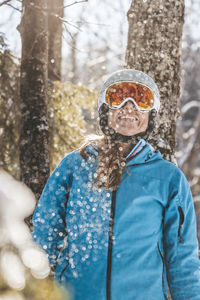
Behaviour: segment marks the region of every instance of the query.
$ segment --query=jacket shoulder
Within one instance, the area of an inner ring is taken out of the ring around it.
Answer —
[[[173,196],[177,195],[178,197],[182,199],[183,195],[186,197],[189,195],[187,194],[191,194],[190,187],[185,175],[184,174],[182,170],[177,166],[169,161],[163,160],[163,166],[166,170],[166,178],[168,178],[169,182],[169,186],[170,194]]]
[[[81,156],[79,151],[77,150],[75,150],[70,153],[66,154],[62,160],[60,162],[58,166],[60,168],[68,166],[66,167],[70,168],[68,167],[73,167],[76,163],[80,162],[83,158]]]
[[[176,184],[176,180],[174,179],[186,181],[187,183],[187,180],[183,172],[178,166],[173,163],[163,159],[162,161],[163,165],[163,167],[167,172],[171,173],[172,177],[172,179]]]
[[[149,167],[150,167],[150,175],[162,181],[162,182],[167,184],[171,190],[177,190],[177,191],[184,186],[188,189],[189,185],[185,176],[181,169],[178,166],[171,162],[166,160],[160,156],[158,160],[154,160]]]

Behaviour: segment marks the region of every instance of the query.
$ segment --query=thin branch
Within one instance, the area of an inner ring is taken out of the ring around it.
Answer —
[[[81,31],[80,27],[79,27],[75,25],[71,22],[70,22],[65,19],[61,17],[57,14],[50,12],[49,15],[57,18],[64,23],[66,23],[80,31]],[[47,9],[43,7],[38,6],[33,3],[30,3],[30,7],[41,11],[45,13],[45,12],[49,12],[49,9]],[[83,0],[85,1],[81,1],[83,2],[87,2],[89,0]],[[78,1],[77,3],[79,3]]]
[[[88,2],[88,0],[83,0],[79,1],[76,1],[70,4],[63,7],[58,7],[61,8],[66,8],[71,6],[77,4],[85,2]]]
[[[4,5],[9,3],[11,0],[7,0],[3,1],[1,4],[0,2],[0,7]]]
[[[71,45],[66,38],[64,34],[62,35],[64,40],[65,40],[67,44],[70,48],[75,50],[79,52],[85,52]],[[64,25],[65,29],[68,34],[70,37],[73,43],[74,40],[74,37],[68,29],[65,23]]]
[[[12,8],[21,13],[22,13],[22,10],[18,9],[20,8],[15,7],[12,5],[8,3],[6,5]]]
[[[65,145],[67,145],[67,142],[66,141],[59,132],[59,129],[56,127],[55,126],[56,132],[55,130],[56,134]]]
[[[88,22],[84,20],[85,21],[72,21],[74,22],[70,21],[72,23],[80,24],[82,25],[86,24],[98,26],[110,27],[113,25],[101,23]]]
[[[183,106],[181,110],[181,113],[184,114],[190,109],[194,107],[196,107],[200,108],[200,101],[198,100],[192,100],[194,101],[190,101]]]
[[[200,137],[200,111],[196,119],[193,123],[194,123],[194,130],[195,132],[189,140],[188,142],[187,140],[187,147],[186,145],[184,153],[179,161],[179,164],[182,169],[187,168],[186,163],[187,165],[188,161],[192,159],[191,154],[191,153],[195,151],[195,146],[198,141]],[[186,170],[185,173],[187,173]],[[191,165],[190,166],[191,168]]]
[[[94,66],[98,64],[100,64],[106,61],[107,60],[109,60],[113,58],[114,57],[121,56],[119,55],[123,54],[123,51],[120,51],[116,54],[111,53],[106,56],[107,55],[100,56],[91,60],[87,63],[87,65],[89,68]]]
[[[81,28],[77,26],[63,18],[58,15],[53,15],[55,16],[64,23],[66,23],[80,31],[83,31],[80,29]]]
[[[68,29],[66,24],[65,23],[63,24],[66,31],[69,35],[72,41],[74,41],[74,38],[72,34]]]
[[[71,6],[77,4],[85,2],[88,2],[88,0],[79,0],[81,1],[76,1],[68,5],[64,6],[56,7],[56,10],[58,10],[66,8]],[[41,7],[37,5],[33,4],[35,3],[30,3],[30,7],[31,6],[37,9],[43,10],[44,12],[48,12],[52,10],[51,8],[47,8]],[[8,0],[6,1],[10,1],[12,0]]]
[[[19,61],[21,60],[21,58],[16,56],[17,55],[15,55],[11,53],[9,53],[10,56],[15,59]]]

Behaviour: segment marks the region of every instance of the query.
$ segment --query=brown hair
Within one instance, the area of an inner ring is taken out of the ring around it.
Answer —
[[[94,175],[94,182],[99,188],[103,187],[109,190],[116,190],[119,186],[121,182],[121,173],[122,169],[125,165],[125,159],[123,156],[122,149],[120,146],[119,142],[112,140],[109,136],[103,135],[105,136],[89,136],[86,141],[79,149],[81,156],[86,159],[90,154],[86,150],[87,146],[92,143],[93,143],[97,146],[99,150],[98,161],[98,166],[96,171]]]

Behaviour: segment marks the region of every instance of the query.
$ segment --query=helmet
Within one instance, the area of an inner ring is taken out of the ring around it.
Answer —
[[[105,96],[107,88],[113,84],[121,82],[127,82],[125,81],[132,82],[136,82],[144,85],[150,88],[153,93],[154,93],[155,99],[154,106],[153,108],[158,112],[160,107],[159,92],[158,88],[156,84],[152,78],[146,74],[144,72],[133,69],[125,69],[117,71],[110,75],[102,87],[100,93],[98,103],[98,110],[99,110],[102,104],[105,103]]]

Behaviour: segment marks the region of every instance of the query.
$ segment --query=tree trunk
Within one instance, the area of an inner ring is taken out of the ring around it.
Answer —
[[[47,84],[48,52],[47,7],[47,0],[23,0],[23,13],[21,23],[18,28],[21,34],[22,42],[21,76],[20,81],[20,102],[21,117],[20,140],[20,165],[21,179],[35,194],[38,199],[49,175],[49,150],[48,137],[47,104],[46,92]]]
[[[62,46],[62,20],[59,18],[63,18],[64,14],[64,1],[62,0],[48,0],[48,12],[49,10],[48,19],[48,26],[49,44],[48,57],[49,55],[48,72],[48,78],[53,81],[57,80],[61,81],[61,68]]]
[[[141,70],[153,77],[159,87],[161,98],[161,107],[159,124],[159,128],[154,133],[158,142],[154,142],[160,150],[165,158],[174,161],[174,156],[176,143],[175,134],[176,130],[177,108],[177,104],[180,94],[180,76],[181,72],[180,67],[181,45],[183,25],[184,21],[184,0],[171,1],[155,0],[147,1],[133,0],[127,15],[129,24],[128,42],[126,56],[127,67]]]
[[[70,78],[72,83],[75,84],[79,83],[78,82],[78,76],[77,59],[77,40],[79,35],[79,31],[78,31],[73,35],[73,39],[71,41],[71,51],[70,55],[71,65],[71,74]]]

